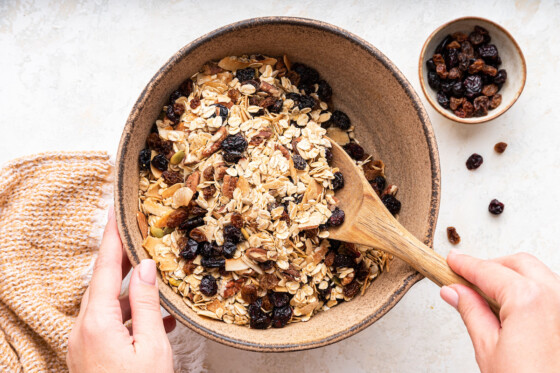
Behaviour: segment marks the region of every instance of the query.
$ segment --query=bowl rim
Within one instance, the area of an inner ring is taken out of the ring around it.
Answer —
[[[123,202],[124,176],[124,155],[131,139],[130,133],[140,111],[146,104],[148,97],[148,92],[162,80],[164,75],[182,58],[211,39],[233,31],[268,24],[279,24],[300,26],[313,28],[345,38],[377,59],[384,65],[403,88],[413,104],[421,122],[429,153],[432,180],[427,232],[422,241],[428,246],[432,246],[439,210],[441,185],[439,155],[435,135],[426,111],[419,97],[410,83],[392,62],[383,54],[367,41],[343,29],[325,22],[307,18],[278,16],[245,19],[219,28],[207,33],[184,46],[171,57],[153,76],[143,90],[134,105],[125,125],[118,147],[116,162],[116,176],[114,192],[115,209],[118,227],[125,250],[133,266],[139,263],[139,256],[134,250],[134,244],[125,222],[126,209]],[[403,280],[400,286],[378,310],[356,325],[328,337],[304,343],[290,343],[274,345],[263,345],[225,336],[201,325],[197,321],[186,316],[168,300],[161,290],[166,284],[158,280],[160,304],[173,316],[190,329],[216,342],[240,349],[259,352],[286,352],[312,349],[328,345],[349,337],[371,325],[393,308],[409,289],[417,282],[423,278],[421,274],[411,268],[411,274]]]
[[[420,53],[418,69],[420,84],[425,97],[433,108],[440,114],[449,119],[459,123],[473,125],[487,122],[497,118],[509,110],[517,100],[523,91],[526,83],[527,71],[526,61],[523,53],[519,45],[509,31],[497,23],[486,18],[474,16],[465,16],[448,21],[437,28],[430,34],[424,43]],[[521,79],[521,85],[510,103],[498,111],[494,114],[482,117],[468,118],[461,118],[455,115],[451,112],[441,107],[431,96],[427,90],[426,84],[424,80],[423,73],[425,67],[424,60],[428,44],[435,36],[439,32],[445,28],[457,22],[466,20],[472,20],[486,22],[494,26],[504,33],[514,46],[522,61],[522,69],[523,73]]]

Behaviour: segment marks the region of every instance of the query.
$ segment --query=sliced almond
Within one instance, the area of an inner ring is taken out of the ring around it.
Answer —
[[[194,193],[193,190],[187,187],[180,187],[173,195],[172,207],[176,209],[182,206],[188,206],[192,198]]]
[[[246,270],[250,268],[241,258],[236,258],[238,259],[226,259],[225,264],[225,270],[228,271],[239,271]]]
[[[260,263],[264,263],[264,262],[268,261],[267,252],[267,250],[260,248],[250,248],[245,251],[245,255],[250,259]]]
[[[234,71],[248,67],[250,64],[250,62],[243,62],[230,56],[226,57],[225,57],[218,62],[218,66],[222,68],[223,69],[230,71]]]
[[[168,206],[165,206],[155,200],[156,199],[150,198],[148,198],[144,201],[143,206],[144,210],[150,214],[160,216],[162,216],[172,210],[172,208]]]
[[[137,212],[137,222],[143,239],[146,239],[148,235],[148,225],[147,220],[144,214],[140,212]]]
[[[323,186],[315,181],[314,179],[311,179],[302,199],[302,203],[306,203],[311,200],[313,200],[317,201],[319,196],[322,194],[323,190]]]
[[[155,198],[161,200],[162,196],[162,195],[159,194],[160,187],[159,183],[152,183],[148,188],[148,189],[145,195],[146,197],[150,197]]]

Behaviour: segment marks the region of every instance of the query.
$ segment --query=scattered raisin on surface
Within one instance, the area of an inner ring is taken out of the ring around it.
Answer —
[[[286,305],[282,307],[274,308],[274,309],[272,313],[272,326],[275,328],[281,328],[285,326],[290,320],[292,316],[293,312],[291,307],[288,305]]]
[[[333,174],[334,178],[332,181],[333,190],[335,190],[335,191],[343,188],[344,186],[344,179],[343,174],[339,171],[338,171]]]
[[[151,150],[147,148],[142,150],[141,149],[139,156],[139,166],[141,170],[145,170],[149,169],[150,165],[151,157]]]
[[[224,239],[230,242],[235,243],[239,243],[243,238],[243,236],[240,229],[233,225],[228,225],[224,227],[223,233]]]
[[[503,142],[499,142],[495,144],[494,149],[496,152],[500,154],[504,152],[506,149],[508,145],[507,143]]]
[[[476,153],[474,153],[467,159],[466,164],[467,169],[472,170],[479,168],[482,164],[483,162],[483,157]]]
[[[240,83],[242,83],[251,80],[255,78],[255,71],[253,68],[247,67],[249,68],[239,69],[236,72],[236,76]]]
[[[181,250],[180,252],[180,256],[185,259],[187,260],[191,260],[195,258],[198,254],[198,242],[190,238],[182,237],[181,238],[178,242],[178,245]]]
[[[305,170],[307,166],[307,161],[306,163],[305,159],[298,154],[293,154],[292,157],[293,163],[295,168],[299,170]]]
[[[155,168],[161,171],[166,171],[168,167],[168,161],[166,157],[162,154],[158,154],[152,159],[151,163],[154,167]]]
[[[493,199],[490,203],[488,208],[489,212],[495,215],[497,215],[501,214],[504,210],[504,204],[496,199]]]
[[[354,142],[350,142],[343,147],[346,152],[350,155],[350,157],[356,160],[360,160],[364,157],[365,153],[364,149],[358,144]]]
[[[461,242],[460,241],[461,239],[455,227],[447,227],[447,235],[448,239],[451,244],[456,245]]]
[[[328,225],[331,226],[339,226],[344,223],[345,218],[345,214],[343,210],[338,207],[336,207],[332,214],[329,218],[328,221]]]
[[[199,287],[202,294],[208,297],[212,297],[212,296],[216,295],[218,288],[216,280],[212,275],[205,275],[202,279]]]
[[[381,200],[385,206],[393,216],[399,213],[401,209],[401,202],[394,197],[394,196],[390,194],[386,194],[381,197]]]

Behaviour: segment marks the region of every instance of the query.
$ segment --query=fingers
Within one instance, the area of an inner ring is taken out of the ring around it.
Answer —
[[[526,277],[534,280],[547,281],[555,280],[556,278],[555,274],[543,263],[531,254],[526,253],[521,253],[492,259],[492,261],[500,264]]]
[[[454,250],[451,250],[447,258],[447,261],[452,270],[463,277],[468,281],[477,286],[489,297],[496,300],[499,304],[503,304],[507,286],[515,281],[521,279],[520,275],[512,270],[492,261],[478,259],[467,255],[461,254]]]
[[[129,295],[131,311],[133,336],[135,341],[135,345],[142,349],[142,346],[150,346],[153,341],[161,339],[162,337],[166,339],[165,335],[164,324],[161,316],[158,289],[156,283],[156,266],[154,261],[150,259],[145,259],[133,270],[129,290]]]
[[[127,295],[120,298],[119,299],[120,306],[122,314],[122,321],[125,322],[131,319],[131,308],[129,298],[129,296]]]
[[[498,340],[500,327],[500,323],[492,312],[487,303],[480,295],[470,288],[466,286],[458,284],[446,286],[441,289],[441,295],[444,300],[456,308],[460,314],[466,326],[476,352],[477,356],[486,356],[492,352]]]
[[[109,214],[108,222],[106,226],[96,262],[94,268],[92,279],[90,284],[89,305],[95,306],[101,304],[106,304],[114,301],[118,299],[120,292],[120,288],[122,281],[122,244],[119,235],[113,209],[111,208]]]
[[[122,276],[122,278],[123,280],[130,271],[131,267],[132,267],[128,257],[124,251],[124,249],[123,248],[122,259],[121,270]]]

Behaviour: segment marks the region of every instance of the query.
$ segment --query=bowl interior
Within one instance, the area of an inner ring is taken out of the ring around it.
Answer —
[[[122,137],[117,158],[118,175],[115,200],[120,232],[127,252],[134,265],[148,256],[141,245],[142,240],[135,218],[138,207],[138,155],[152,126],[169,95],[183,80],[198,71],[205,61],[219,59],[225,56],[249,53],[260,53],[276,56],[287,54],[291,61],[304,63],[316,68],[332,87],[334,106],[346,112],[356,127],[357,136],[368,152],[385,161],[389,182],[399,186],[399,196],[403,205],[399,220],[416,236],[430,245],[437,217],[439,202],[439,158],[429,120],[417,96],[401,74],[382,54],[365,42],[333,26],[315,21],[291,18],[262,18],[242,22],[222,28],[193,42],[181,50],[160,70],[142,93],[129,118]],[[389,310],[420,277],[414,270],[399,260],[391,262],[390,272],[383,273],[373,284],[364,295],[319,314],[306,323],[291,324],[282,329],[256,330],[204,318],[195,314],[171,288],[160,282],[162,305],[187,326],[212,339],[240,348],[262,351],[283,351],[304,349],[325,345],[349,336],[371,324]]]
[[[452,21],[442,26],[432,33],[423,48],[420,59],[420,76],[422,88],[428,100],[436,110],[450,119],[464,123],[472,124],[486,122],[499,116],[509,109],[520,95],[524,87],[526,76],[526,67],[524,57],[518,45],[511,35],[499,25],[485,19],[473,17],[468,17]],[[426,61],[432,57],[437,46],[447,35],[456,32],[464,32],[468,34],[473,30],[475,25],[481,26],[488,30],[491,37],[491,43],[497,46],[503,64],[497,68],[507,70],[508,77],[500,92],[502,96],[502,103],[495,110],[489,110],[488,116],[469,118],[459,118],[451,111],[440,106],[437,102],[437,92],[428,85]]]

